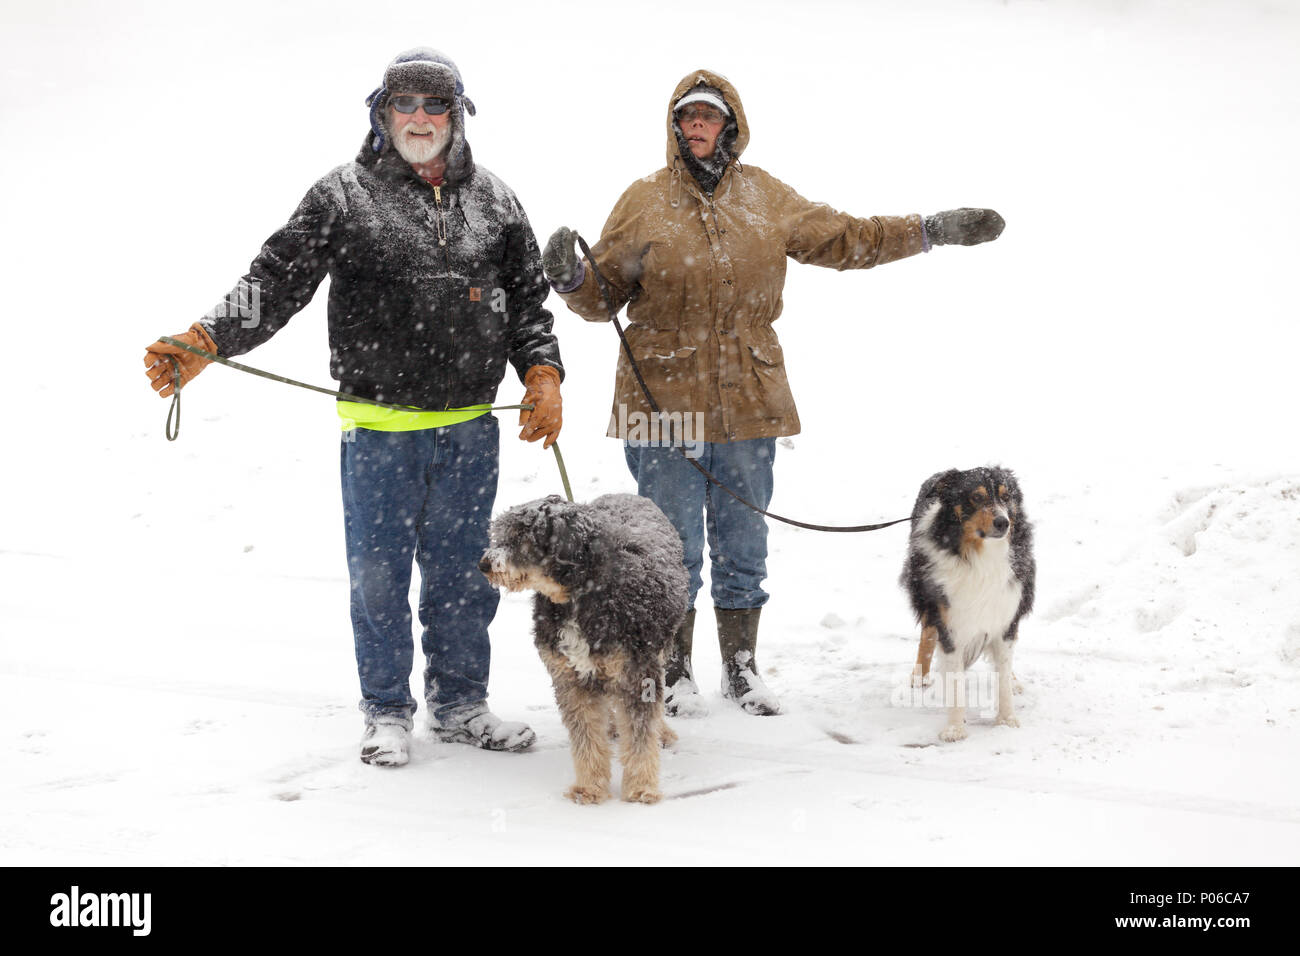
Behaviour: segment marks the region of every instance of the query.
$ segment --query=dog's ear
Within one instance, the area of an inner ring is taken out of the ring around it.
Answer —
[[[549,553],[559,568],[580,570],[590,567],[593,542],[598,530],[590,515],[578,509],[568,509],[562,514],[553,514],[550,526]]]
[[[540,548],[545,551],[549,549],[549,543],[552,536],[552,528],[556,515],[555,505],[562,500],[557,495],[551,495],[541,500],[533,510],[533,515],[530,527],[531,536]]]
[[[1011,469],[996,466],[990,468],[991,484],[995,487],[1005,486],[1007,490],[1005,497],[1008,501],[1018,505],[1024,504],[1017,477]]]
[[[917,502],[918,506],[923,502],[929,499],[942,496],[948,489],[959,483],[961,472],[955,468],[942,472],[936,473],[924,482],[919,493]]]

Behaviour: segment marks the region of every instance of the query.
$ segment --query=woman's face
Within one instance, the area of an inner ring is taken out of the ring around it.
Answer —
[[[696,158],[703,159],[713,155],[719,135],[725,124],[725,117],[721,111],[706,103],[689,103],[677,112],[677,121],[688,147]]]

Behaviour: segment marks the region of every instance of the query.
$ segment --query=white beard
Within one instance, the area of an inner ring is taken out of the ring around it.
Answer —
[[[444,151],[451,139],[451,122],[440,128],[431,124],[407,127],[394,137],[394,146],[402,158],[412,164],[423,164],[431,161]],[[429,130],[432,135],[424,136],[411,136],[412,129]]]

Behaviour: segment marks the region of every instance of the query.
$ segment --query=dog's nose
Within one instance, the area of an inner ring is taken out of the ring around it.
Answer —
[[[993,521],[993,527],[994,531],[1000,534],[1006,532],[1009,526],[1009,521],[1007,517],[1003,515],[997,515]]]
[[[478,568],[482,573],[486,574],[492,570],[492,563],[488,553],[486,551],[478,563]]]

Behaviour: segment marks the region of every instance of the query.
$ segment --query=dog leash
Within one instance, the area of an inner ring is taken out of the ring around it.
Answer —
[[[394,404],[333,390],[303,382],[238,363],[196,346],[189,345],[173,337],[164,335],[159,337],[158,341],[177,347],[221,365],[273,381],[329,395],[339,399],[405,412],[424,412],[429,410],[407,405]],[[173,369],[173,400],[168,413],[165,429],[166,438],[171,442],[179,437],[181,380],[179,363],[175,356],[169,356]],[[568,477],[557,440],[551,444],[567,498],[571,503],[574,499]],[[533,404],[493,405],[486,411],[513,410],[533,410]],[[173,426],[173,412],[176,419]]]
[[[165,425],[165,434],[168,441],[174,441],[179,437],[180,419],[180,404],[181,378],[179,362],[174,355],[168,355],[173,371],[173,399],[169,407],[168,414]],[[173,412],[175,416],[175,423],[173,428]]]
[[[830,526],[799,521],[773,513],[758,507],[730,488],[693,458],[688,455],[681,444],[674,444],[683,457],[712,484],[728,494],[743,505],[768,518],[797,527],[821,532],[868,532],[878,530],[911,520],[911,516],[877,524],[850,526]],[[586,241],[578,234],[576,239],[590,266],[612,322],[618,334],[634,375],[654,415],[662,420],[662,413],[647,385],[637,364],[617,314],[609,288]]]

